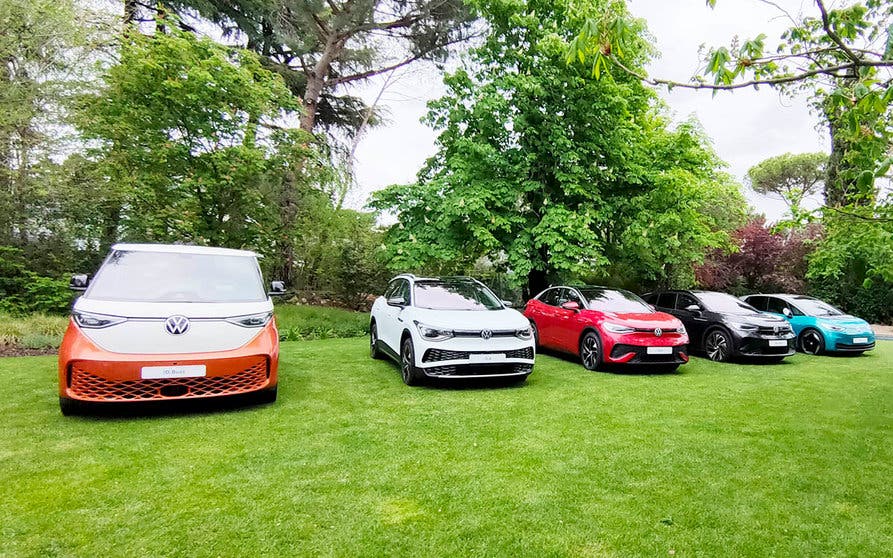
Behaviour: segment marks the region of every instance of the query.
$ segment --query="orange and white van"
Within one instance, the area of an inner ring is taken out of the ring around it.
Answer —
[[[81,412],[87,404],[99,404],[212,398],[253,393],[258,401],[271,402],[276,399],[279,342],[270,295],[284,291],[282,282],[273,282],[271,292],[266,292],[255,252],[218,248],[170,245],[116,244],[91,282],[83,275],[72,277],[72,289],[84,291],[73,306],[71,319],[59,353],[59,395],[62,414]]]

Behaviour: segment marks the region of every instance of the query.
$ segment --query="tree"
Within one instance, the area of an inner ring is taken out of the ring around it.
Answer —
[[[825,167],[828,156],[823,153],[813,153],[795,154],[787,153],[782,155],[766,159],[748,170],[748,176],[750,183],[754,190],[762,194],[775,196],[785,202],[792,216],[796,221],[801,213],[803,199],[818,193],[826,174]]]
[[[267,66],[282,75],[292,92],[302,100],[301,129],[312,133],[318,124],[347,131],[355,130],[366,117],[364,104],[358,98],[335,94],[336,89],[424,59],[438,59],[444,55],[448,46],[467,39],[471,20],[462,0],[235,0],[174,0],[165,2],[182,13],[192,10],[220,26],[226,34],[244,36],[250,49],[261,55]]]
[[[131,32],[122,39],[119,62],[105,72],[103,89],[80,99],[76,121],[85,138],[99,143],[90,154],[107,189],[95,202],[98,210],[116,216],[114,236],[139,241],[182,242],[252,248],[270,254],[280,245],[292,246],[299,232],[280,219],[278,206],[284,192],[313,188],[323,172],[323,157],[315,151],[309,135],[286,125],[300,109],[280,76],[264,69],[255,54],[244,50],[227,48],[167,24],[167,32],[150,36]],[[280,270],[292,270],[290,262],[282,263]]]
[[[567,32],[601,7],[601,2],[571,3],[551,0],[478,0],[472,5],[488,23],[489,33],[481,46],[472,50],[469,64],[446,77],[447,96],[430,104],[429,123],[440,130],[437,154],[426,163],[415,184],[392,187],[376,194],[371,205],[381,211],[395,213],[400,221],[387,232],[393,268],[452,272],[470,268],[482,255],[525,281],[526,295],[535,294],[553,280],[604,270],[616,261],[630,261],[646,279],[665,282],[675,266],[688,266],[726,238],[706,209],[709,198],[734,190],[699,128],[691,122],[671,131],[656,107],[654,95],[635,78],[621,74],[594,82],[581,69],[564,64],[564,53],[572,36]],[[651,50],[639,25],[626,45],[629,58],[641,64]],[[745,206],[738,192],[737,207]]]
[[[811,96],[814,107],[828,123],[833,148],[826,168],[825,196],[828,206],[873,205],[876,198],[875,179],[887,175],[893,160],[889,152],[891,137],[890,121],[893,84],[879,72],[893,67],[892,13],[888,1],[849,2],[829,10],[823,0],[814,0],[815,11],[809,15],[796,17],[771,1],[762,0],[775,8],[792,24],[782,35],[776,48],[769,52],[765,34],[744,40],[735,39],[730,46],[707,49],[701,70],[688,82],[650,77],[627,62],[623,45],[632,35],[624,0],[616,0],[579,27],[579,33],[568,49],[568,60],[590,61],[592,75],[597,78],[611,67],[653,85],[720,91],[765,85],[779,88],[786,93],[804,91]],[[707,0],[713,6],[717,0]]]
[[[3,30],[0,34],[0,244],[22,245],[29,240],[29,201],[38,185],[34,181],[37,167],[42,159],[57,154],[59,129],[54,122],[59,120],[67,87],[74,88],[69,78],[77,56],[75,49],[83,40],[77,27],[81,19],[70,1],[22,0],[0,2],[0,20]]]

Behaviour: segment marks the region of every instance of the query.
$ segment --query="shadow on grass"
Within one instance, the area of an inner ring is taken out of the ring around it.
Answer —
[[[122,420],[152,418],[163,418],[181,416],[193,416],[244,411],[263,408],[276,403],[261,400],[258,395],[254,393],[225,397],[183,400],[94,403],[81,404],[72,416],[82,419],[107,420]]]
[[[684,364],[679,366],[656,363],[624,364],[604,364],[604,362],[596,373],[606,373],[618,375],[648,376],[677,375],[684,373]],[[548,356],[576,365],[582,374],[591,372],[585,369],[577,356],[562,352],[549,349],[538,348],[538,354]]]
[[[428,388],[450,390],[478,390],[523,388],[526,383],[526,377],[522,378],[516,377],[508,377],[500,378],[497,377],[493,378],[466,378],[458,379],[436,378],[429,378],[424,385]]]

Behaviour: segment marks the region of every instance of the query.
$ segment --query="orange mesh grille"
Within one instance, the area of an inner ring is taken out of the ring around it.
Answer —
[[[108,401],[131,401],[230,395],[254,391],[262,388],[267,379],[267,359],[262,357],[247,368],[231,375],[187,378],[133,380],[109,380],[91,373],[81,367],[86,363],[76,363],[72,365],[70,392],[80,399]]]

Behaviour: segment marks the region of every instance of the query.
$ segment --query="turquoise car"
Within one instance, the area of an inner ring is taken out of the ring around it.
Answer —
[[[816,355],[825,352],[843,352],[860,354],[875,347],[875,335],[869,324],[863,320],[850,315],[818,299],[801,295],[777,294],[761,294],[744,297],[745,302],[762,311],[780,315],[789,321],[797,337],[797,348],[805,353]]]

